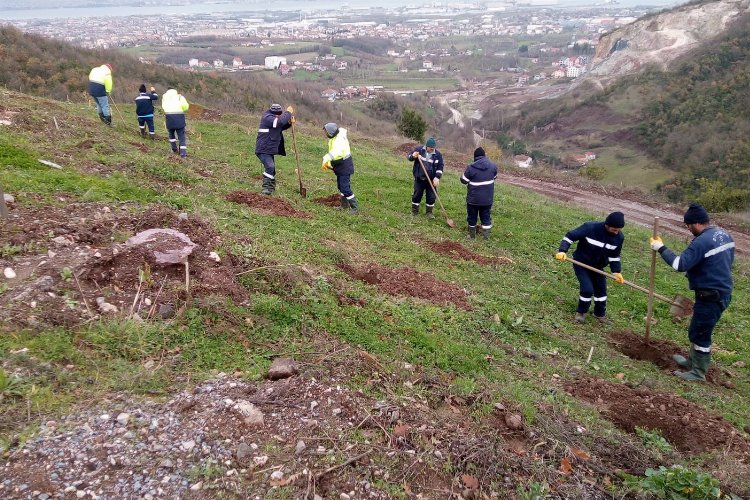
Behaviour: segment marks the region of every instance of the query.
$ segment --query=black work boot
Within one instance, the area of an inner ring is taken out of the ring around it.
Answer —
[[[411,212],[413,216],[418,216],[419,214],[419,205],[416,205],[412,203],[412,205]]]
[[[349,202],[346,198],[345,196],[341,195],[340,198],[340,207],[336,207],[341,210],[345,210],[349,208]]]
[[[145,128],[140,128],[140,133],[141,137],[146,137],[146,132]]]
[[[100,119],[103,123],[106,123],[105,117],[103,113],[99,112],[98,114]]]
[[[426,206],[426,214],[427,218],[433,219],[434,218],[433,209],[435,207]]]
[[[273,180],[268,178],[268,177],[263,176],[262,185],[262,189],[261,193],[265,195],[270,195],[273,193],[274,189],[275,186],[272,186],[272,184]]]
[[[106,124],[111,127],[112,125],[112,119],[111,115],[109,116],[104,116],[104,120],[105,124]]]
[[[489,240],[490,228],[482,228],[482,236],[485,241]]]
[[[347,200],[349,204],[351,214],[357,214],[359,206],[356,197],[352,197],[351,199]]]
[[[473,240],[477,238],[476,237],[477,230],[476,226],[469,226],[468,229],[468,237]]]

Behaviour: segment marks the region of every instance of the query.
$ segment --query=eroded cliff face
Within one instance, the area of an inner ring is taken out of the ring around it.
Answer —
[[[701,4],[683,6],[666,12],[640,19],[630,24],[617,29],[601,38],[589,74],[604,79],[633,73],[648,65],[655,65],[663,69],[674,59],[708,41],[726,29],[729,24],[743,14],[750,12],[750,0],[720,0]]]

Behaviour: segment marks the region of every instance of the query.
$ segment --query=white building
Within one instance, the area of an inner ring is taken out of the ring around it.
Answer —
[[[242,66],[242,59],[238,57],[234,57],[236,58],[233,58],[232,65],[234,68],[237,68]]]
[[[190,60],[189,58],[189,66],[191,67],[195,67],[199,65],[199,59],[195,58],[191,58]]]
[[[213,65],[215,68],[222,68],[224,67],[224,63],[222,60],[218,59],[216,60],[214,60]]]
[[[286,57],[276,56],[267,56],[264,61],[264,66],[269,69],[277,69],[281,64],[286,65],[287,63]]]

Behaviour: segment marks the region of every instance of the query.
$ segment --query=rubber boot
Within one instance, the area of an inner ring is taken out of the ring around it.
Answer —
[[[427,206],[426,209],[426,214],[427,218],[432,219],[434,218],[433,209],[434,207]]]
[[[98,114],[100,119],[103,123],[106,123],[105,117],[103,113],[99,112]]]
[[[352,197],[351,199],[347,200],[349,204],[351,214],[357,214],[359,206],[356,197]]]
[[[469,226],[468,229],[468,237],[473,240],[477,238],[476,237],[477,230],[476,226]]]
[[[268,178],[268,177],[263,176],[262,185],[262,189],[261,193],[265,195],[270,195],[273,193],[274,189],[271,184],[273,180]]]
[[[140,133],[141,137],[146,137],[146,129],[144,128],[140,128]]]
[[[485,241],[489,240],[490,228],[482,228],[482,236]]]
[[[345,210],[349,208],[349,202],[346,198],[345,196],[341,195],[340,198],[340,207],[336,207],[341,210]]]
[[[683,355],[676,354],[672,356],[673,361],[679,366],[686,369],[688,371],[692,369],[692,360],[694,356],[694,349],[692,346],[687,359]]]
[[[576,323],[583,324],[585,321],[585,314],[583,313],[576,312],[575,317],[574,315],[574,320]]]
[[[104,121],[107,125],[111,127],[112,125],[112,119],[111,115],[109,116],[104,116]]]
[[[411,212],[413,216],[418,216],[419,214],[419,205],[416,205],[412,204],[412,207]]]
[[[686,381],[700,381],[705,382],[706,380],[705,376],[711,361],[711,353],[705,353],[694,350],[693,349],[691,358],[692,366],[690,370],[681,372],[682,371],[674,371],[673,374]]]

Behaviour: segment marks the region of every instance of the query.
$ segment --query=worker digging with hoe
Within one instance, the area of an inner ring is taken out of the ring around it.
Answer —
[[[555,258],[561,261],[567,260],[566,252],[574,242],[579,242],[573,256],[575,260],[601,270],[608,264],[618,283],[624,283],[624,278],[621,272],[621,251],[624,240],[624,235],[621,230],[625,223],[623,212],[611,212],[604,222],[590,221],[568,232],[562,240]],[[584,323],[592,301],[594,301],[594,316],[600,323],[607,323],[606,315],[607,285],[605,276],[579,266],[574,265],[574,270],[579,282],[579,297],[577,310],[573,320],[578,323]]]
[[[437,190],[443,173],[444,163],[442,155],[436,148],[436,140],[431,137],[426,141],[425,146],[418,146],[407,155],[407,159],[413,162],[413,175],[414,179],[412,201],[412,215],[416,216],[419,215],[421,200],[426,195],[426,214],[428,218],[434,218],[433,212],[436,199],[436,195],[427,183],[431,183],[436,192]]]
[[[730,304],[733,287],[732,270],[735,253],[735,242],[726,231],[710,224],[710,217],[705,208],[699,204],[691,204],[684,215],[684,223],[695,238],[679,256],[666,247],[659,236],[649,238],[651,249],[658,252],[664,261],[676,271],[686,273],[689,287],[695,294],[695,301],[692,318],[688,330],[688,337],[692,345],[688,359],[678,354],[673,356],[674,361],[687,371],[674,371],[674,374],[686,381],[704,381],[711,361],[712,333],[723,312]]]

